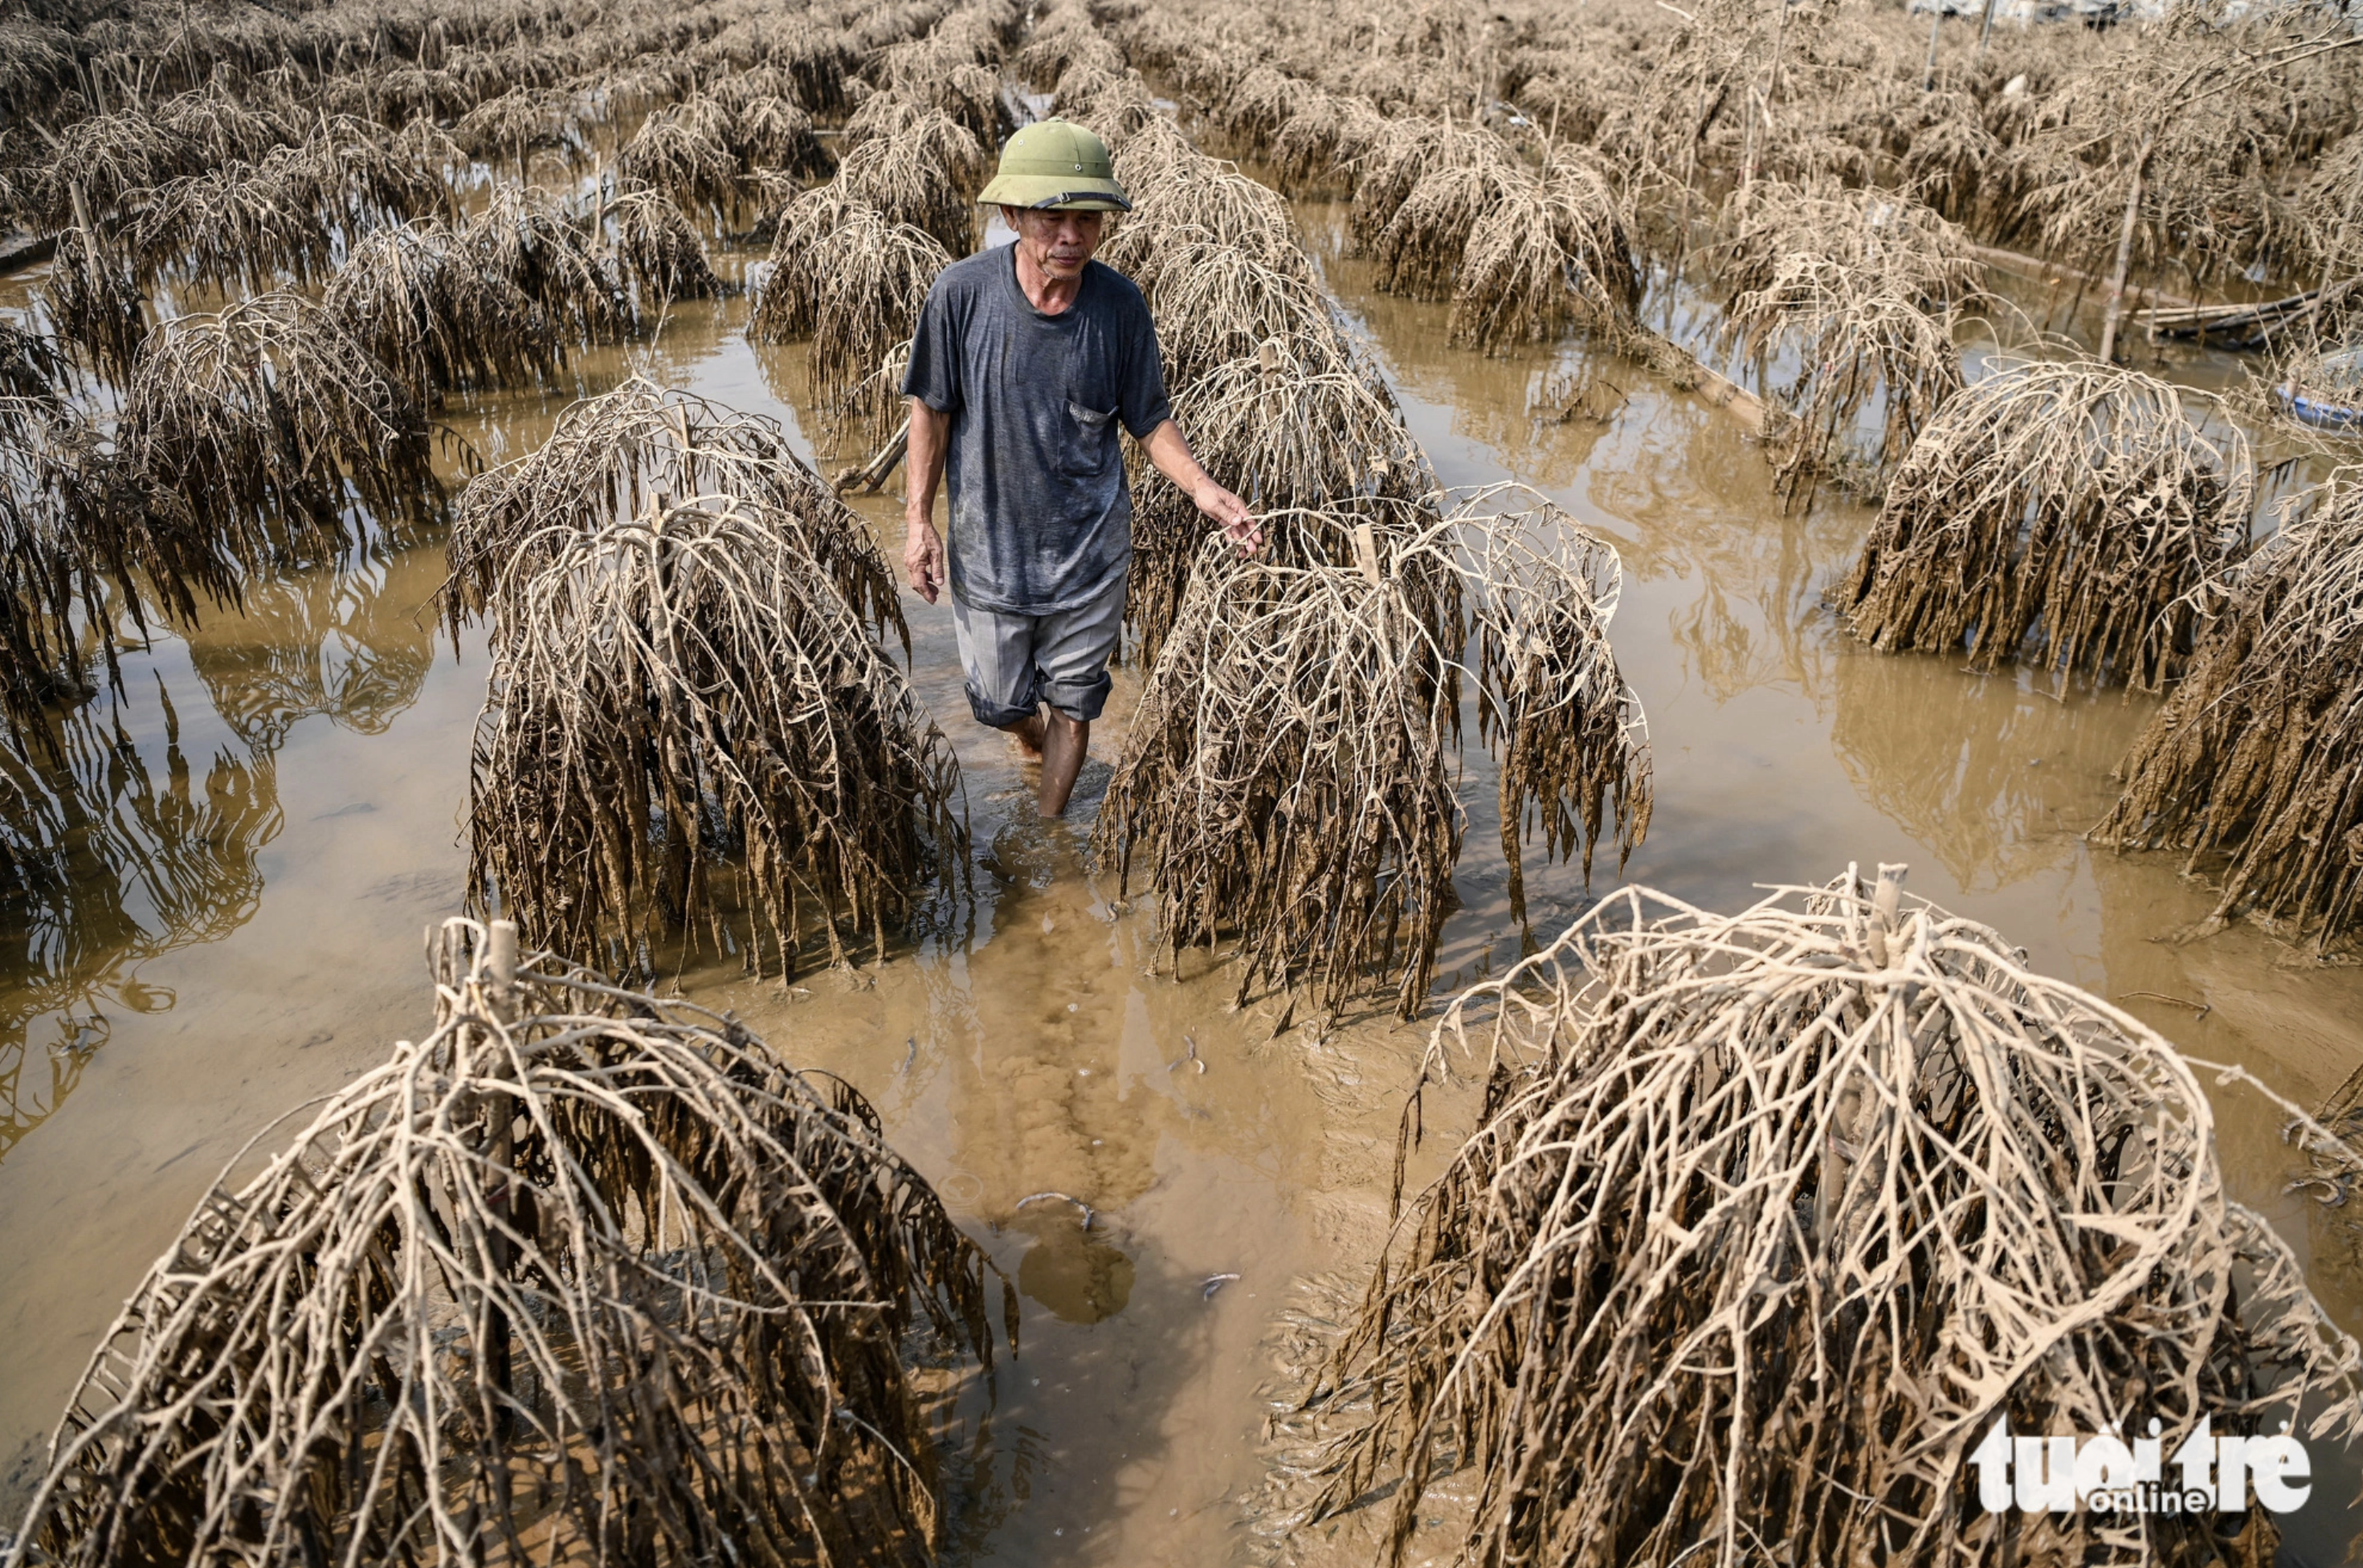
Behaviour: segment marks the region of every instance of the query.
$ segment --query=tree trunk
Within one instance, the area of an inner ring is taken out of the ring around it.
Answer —
[[[2107,290],[2105,310],[2098,356],[2104,362],[2112,362],[2120,322],[2147,165],[2154,141],[2154,133],[2146,133],[2136,154]]]
[[[1789,8],[1787,0],[1782,0],[1781,14],[1776,28],[1766,88],[1762,97],[1764,125],[1768,137],[1771,128],[1771,106],[1779,92],[1779,76],[1785,43],[1785,29]],[[1757,142],[1751,135],[1748,153],[1743,171],[1743,186],[1751,185],[1756,175],[1757,159]]]

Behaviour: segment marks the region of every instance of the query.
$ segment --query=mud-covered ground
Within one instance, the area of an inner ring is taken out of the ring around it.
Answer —
[[[1091,862],[1084,843],[1138,680],[1123,670],[1068,824],[1035,823],[1023,761],[966,714],[947,610],[905,595],[918,688],[960,749],[973,831],[975,898],[946,904],[891,962],[780,984],[723,972],[681,975],[686,993],[739,1012],[784,1056],[849,1078],[1026,1296],[1025,1347],[962,1447],[954,1562],[1216,1563],[1267,1551],[1263,1423],[1307,1323],[1352,1291],[1383,1237],[1397,1124],[1426,1031],[1383,1017],[1276,1027],[1278,999],[1230,1006],[1237,979],[1218,958],[1162,956],[1149,907]],[[252,595],[244,610],[129,655],[120,719],[92,726],[81,764],[106,776],[117,817],[93,837],[140,849],[81,891],[106,906],[87,941],[0,999],[0,1510],[13,1510],[96,1334],[224,1163],[265,1126],[339,1083],[427,1019],[420,933],[460,906],[465,854],[458,826],[485,662],[475,638],[439,639],[428,601],[442,577],[438,539],[394,539]],[[1343,250],[1342,214],[1315,205],[1299,214],[1330,283],[1394,380],[1414,432],[1450,484],[1517,478],[1541,488],[1617,545],[1627,574],[1613,640],[1647,709],[1655,752],[1657,815],[1625,876],[1714,906],[1747,903],[1761,884],[1825,880],[1855,862],[1909,862],[1911,890],[2000,928],[2042,968],[2121,1002],[2199,1057],[2246,1065],[2285,1095],[2311,1104],[2356,1065],[2363,972],[2322,968],[2252,928],[2180,941],[2212,900],[2169,861],[2095,853],[2079,837],[2115,795],[2110,775],[2152,702],[1861,651],[1822,605],[1866,532],[1868,512],[1832,495],[1793,517],[1773,502],[1763,459],[1724,416],[1626,364],[1603,361],[1605,419],[1537,415],[1538,389],[1583,358],[1576,346],[1491,359],[1445,346],[1444,309],[1376,296]],[[804,350],[749,345],[736,302],[677,309],[654,346],[581,362],[592,392],[633,367],[720,401],[797,422]],[[2294,1162],[2264,1100],[2226,1089],[2220,1105],[2227,1179],[2309,1258],[2315,1289],[2350,1328],[2363,1323],[2341,1218],[2282,1193]],[[1446,993],[1516,955],[1488,766],[1470,725],[1464,857],[1438,985]],[[2291,1561],[2335,1560],[2355,1534],[2353,1462],[2317,1454],[2315,1500],[2290,1521]],[[511,396],[466,406],[454,428],[495,462],[538,440],[560,403]],[[1528,869],[1535,929],[1555,934],[1588,900],[1576,872]],[[1414,1180],[1466,1126],[1466,1090],[1431,1094]],[[897,556],[900,504],[889,495],[863,506]],[[2187,360],[2169,373],[2209,382],[2223,367]]]

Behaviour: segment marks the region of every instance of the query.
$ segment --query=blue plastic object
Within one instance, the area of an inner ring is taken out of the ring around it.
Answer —
[[[2363,431],[2363,348],[2348,348],[2323,357],[2316,373],[2308,377],[2305,384],[2287,384],[2281,393],[2292,417],[2313,428],[2338,432]]]

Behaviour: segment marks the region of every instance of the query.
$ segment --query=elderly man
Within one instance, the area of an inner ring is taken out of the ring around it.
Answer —
[[[1093,260],[1107,212],[1130,210],[1101,139],[1083,128],[1055,118],[1024,128],[1012,137],[981,203],[999,206],[1016,239],[947,267],[928,295],[915,331],[904,391],[911,404],[905,566],[912,587],[931,604],[949,586],[968,695],[979,721],[1009,732],[1042,760],[1037,806],[1045,818],[1062,815],[1111,684],[1106,668],[1121,626],[1131,552],[1131,504],[1117,429],[1141,442],[1152,462],[1245,550],[1256,549],[1259,534],[1248,506],[1205,474],[1170,416],[1158,342],[1143,295],[1127,278]],[[949,466],[949,550],[932,524],[934,496]]]

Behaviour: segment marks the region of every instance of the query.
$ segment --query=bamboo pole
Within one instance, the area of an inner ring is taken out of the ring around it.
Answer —
[[[1725,412],[1748,434],[1761,436],[1767,427],[1767,406],[1759,397],[1707,366],[1688,350],[1671,339],[1643,327],[1638,328],[1641,340],[1632,356],[1646,364],[1661,360],[1686,366],[1697,395],[1711,406]],[[1657,364],[1655,368],[1664,371],[1666,364]]]
[[[2124,293],[2147,166],[2154,143],[2155,132],[2146,132],[2138,150],[2128,188],[2126,203],[2111,272],[2098,356],[2104,362],[2112,362],[2122,314]]]
[[[505,1278],[511,1264],[511,1246],[500,1229],[510,1222],[513,1203],[515,1107],[506,1096],[495,1095],[482,1102],[487,1122],[485,1153],[491,1171],[486,1202],[495,1225],[487,1240],[494,1277]],[[516,1023],[520,1012],[516,982],[519,956],[519,933],[515,920],[492,920],[487,927],[487,970],[491,982],[484,995],[494,1022],[504,1033]],[[505,1441],[513,1426],[508,1404],[513,1382],[511,1333],[505,1312],[496,1304],[487,1305],[485,1353],[495,1398],[501,1400],[494,1412],[494,1438]],[[507,1075],[497,1063],[488,1075],[502,1079]]]
[[[874,494],[906,455],[911,423],[906,417],[895,433],[865,465],[842,471],[834,481],[834,488],[840,492],[859,488],[863,494]]]

